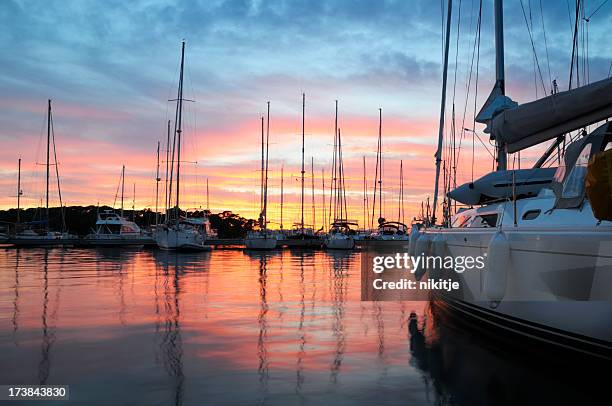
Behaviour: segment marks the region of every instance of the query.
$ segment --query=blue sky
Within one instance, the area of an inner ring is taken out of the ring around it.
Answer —
[[[199,176],[215,177],[215,194],[234,202],[236,210],[248,210],[256,181],[258,116],[264,112],[266,100],[272,103],[274,130],[273,167],[298,165],[298,140],[294,135],[300,132],[301,92],[307,93],[309,152],[318,167],[328,167],[331,157],[329,125],[333,119],[333,100],[340,99],[341,118],[347,130],[347,166],[357,171],[361,155],[374,156],[377,107],[383,108],[387,132],[386,152],[391,169],[403,156],[415,174],[423,174],[408,182],[409,195],[415,205],[429,193],[440,95],[442,47],[441,40],[443,3],[436,1],[158,1],[3,1],[0,7],[0,141],[6,146],[0,154],[0,186],[9,197],[18,155],[31,165],[40,158],[34,147],[39,142],[47,97],[53,99],[67,197],[79,202],[111,196],[118,167],[125,162],[143,190],[141,206],[151,205],[150,178],[157,140],[165,138],[165,119],[172,117],[173,106],[167,102],[175,93],[180,41],[187,40],[187,96],[198,101],[189,105],[186,126],[195,135],[186,140],[186,148],[199,165]],[[521,103],[535,98],[533,53],[521,5],[533,27],[533,39],[545,86],[549,89],[549,72],[563,90],[567,88],[572,36],[573,3],[569,1],[505,0],[506,73],[508,94]],[[463,113],[479,0],[454,1],[449,99],[456,70],[456,110]],[[592,81],[607,77],[612,59],[612,49],[609,45],[611,4],[605,4],[588,23],[589,76]],[[493,1],[484,1],[478,89],[480,106],[494,81]],[[243,184],[221,178],[228,165],[253,176]],[[589,16],[603,1],[585,1],[585,16]],[[92,174],[107,174],[109,179],[91,185]],[[457,20],[461,14],[458,52],[456,56]],[[467,110],[470,122],[474,107],[471,100]],[[538,97],[543,96],[538,77]],[[486,150],[476,152],[486,158]],[[3,206],[12,204],[5,198]]]

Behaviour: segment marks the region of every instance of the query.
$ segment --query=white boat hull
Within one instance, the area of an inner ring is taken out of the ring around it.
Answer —
[[[170,227],[166,228],[161,228],[155,232],[155,238],[159,248],[167,250],[201,251],[210,251],[212,247],[204,245],[204,240],[200,234],[191,230],[178,229]]]
[[[601,342],[610,349],[612,340],[612,293],[608,288],[612,283],[612,230],[604,228],[600,229],[522,229],[504,228],[510,247],[510,260],[507,266],[507,276],[503,298],[497,302],[489,299],[485,287],[488,270],[467,270],[461,273],[445,269],[438,277],[454,279],[460,281],[461,291],[442,295],[446,298],[483,312],[490,313],[514,324],[530,324],[550,335],[553,331],[562,341],[570,337]],[[448,229],[427,231],[432,234],[442,234],[445,243],[443,255],[455,257],[486,256],[489,242],[498,229],[494,228],[475,229]]]
[[[325,238],[325,239],[323,244],[324,248],[334,250],[351,250],[355,248],[355,242],[352,236],[343,236],[339,237],[335,235]]]
[[[253,250],[272,250],[276,248],[277,244],[277,239],[272,237],[273,238],[246,238],[245,243],[246,249]]]

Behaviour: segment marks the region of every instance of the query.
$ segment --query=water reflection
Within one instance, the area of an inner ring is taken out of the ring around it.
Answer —
[[[303,403],[304,400],[301,393],[302,386],[305,380],[304,373],[304,363],[306,340],[306,335],[304,327],[306,305],[305,304],[305,284],[304,267],[305,253],[299,253],[299,283],[298,283],[300,295],[299,304],[300,311],[299,312],[299,323],[298,327],[299,345],[299,349],[297,353],[296,372],[296,379],[295,392],[299,397],[300,403]]]
[[[431,403],[441,405],[505,405],[528,404],[587,404],[590,400],[603,399],[604,393],[603,378],[587,370],[574,370],[573,365],[567,364],[564,368],[562,360],[547,359],[541,354],[531,354],[519,353],[511,347],[496,348],[493,342],[484,339],[473,331],[454,326],[446,317],[441,318],[440,310],[435,307],[421,316],[421,326],[416,312],[411,313],[409,320],[409,336],[412,359],[411,364],[421,372]]]
[[[268,361],[268,352],[266,347],[268,326],[267,323],[268,306],[267,299],[267,265],[268,257],[264,253],[259,259],[259,276],[260,306],[258,317],[259,333],[257,347],[257,356],[259,360],[258,368],[260,387],[260,395],[259,404],[265,404],[268,391],[269,368]]]
[[[157,318],[155,331],[156,335],[155,341],[159,349],[157,360],[161,360],[162,366],[173,382],[173,405],[183,405],[185,377],[183,369],[183,346],[181,332],[181,312],[180,308],[181,278],[184,272],[184,267],[190,267],[194,260],[188,256],[182,256],[174,252],[160,252],[155,257],[157,266],[155,273],[155,309]],[[160,300],[159,295],[160,291],[162,305],[159,304]],[[161,288],[156,285],[161,281]]]
[[[279,250],[271,253],[247,253],[236,251],[184,254],[147,250],[34,249],[3,251],[0,262],[0,308],[0,384],[69,383],[77,404],[109,404],[117,399],[126,404],[338,404],[454,404],[467,405],[512,403],[523,404],[538,400],[588,400],[579,386],[593,390],[593,385],[577,384],[534,368],[530,362],[503,355],[507,350],[454,330],[441,321],[421,302],[360,302],[360,253]]]
[[[43,271],[43,290],[42,313],[41,317],[42,325],[41,357],[38,366],[38,384],[45,385],[49,377],[51,364],[50,361],[50,354],[52,345],[54,341],[55,337],[48,323],[49,292],[49,262],[48,264],[49,251],[45,248],[42,261]]]
[[[12,315],[13,337],[13,341],[16,346],[20,345],[19,344],[17,336],[19,327],[19,323],[18,319],[19,315],[19,290],[20,282],[19,273],[20,261],[21,253],[19,249],[15,249],[15,260],[14,271],[15,277],[14,288],[13,311]]]
[[[333,255],[332,269],[333,275],[329,278],[331,283],[332,289],[331,295],[333,318],[332,331],[335,338],[335,350],[330,369],[330,382],[335,386],[338,382],[338,378],[341,368],[346,346],[346,329],[344,323],[345,312],[344,305],[347,293],[347,281],[348,261],[352,259],[351,254],[345,255]]]

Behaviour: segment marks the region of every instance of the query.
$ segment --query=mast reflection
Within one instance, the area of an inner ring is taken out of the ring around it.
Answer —
[[[333,319],[332,332],[336,341],[334,355],[330,369],[330,381],[335,385],[338,379],[346,347],[346,334],[344,322],[345,313],[344,304],[346,300],[347,292],[347,275],[348,265],[351,257],[347,255],[334,255],[334,259],[332,262],[332,270],[333,274],[330,278],[333,288],[331,297],[333,309]]]
[[[263,253],[259,260],[259,276],[258,280],[259,284],[260,308],[258,316],[259,333],[257,347],[257,354],[259,362],[258,369],[260,388],[260,393],[261,397],[259,401],[260,404],[265,403],[268,393],[269,367],[267,345],[266,347],[268,331],[267,316],[269,308],[267,300],[267,265],[268,257]]]
[[[47,316],[49,304],[49,277],[48,273],[49,269],[49,249],[44,249],[43,260],[43,290],[42,313],[42,333],[41,358],[38,367],[38,382],[41,386],[46,384],[50,373],[50,352],[55,339],[55,335],[51,330],[48,324]]]
[[[300,300],[300,312],[298,328],[299,342],[299,348],[297,356],[296,369],[296,378],[295,393],[299,395],[301,400],[303,400],[301,390],[302,392],[302,386],[304,382],[304,366],[303,366],[305,354],[306,338],[304,327],[305,313],[305,288],[304,265],[304,253],[300,253],[299,258],[299,278]]]
[[[15,346],[19,346],[17,335],[19,327],[18,319],[19,315],[19,291],[20,281],[19,270],[21,250],[17,247],[15,250],[15,268],[14,266],[15,274],[14,292],[13,307],[12,321],[13,331],[13,341]]]
[[[183,404],[185,378],[183,370],[183,350],[180,319],[180,311],[181,277],[183,273],[183,264],[189,262],[188,258],[173,252],[162,252],[155,259],[162,262],[162,266],[157,268],[156,273],[162,272],[161,279],[162,306],[159,305],[159,290],[155,288],[156,302],[155,306],[157,318],[156,332],[159,336],[157,343],[162,364],[166,372],[173,380],[173,405],[179,405]],[[163,322],[163,326],[158,325]]]

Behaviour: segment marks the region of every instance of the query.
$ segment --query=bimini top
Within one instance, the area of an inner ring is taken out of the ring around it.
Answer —
[[[567,91],[558,93],[538,100],[505,110],[494,117],[491,123],[491,137],[507,144],[507,153],[513,153],[605,119],[612,116],[612,77],[591,84]]]
[[[403,223],[399,222],[392,221],[388,221],[383,223],[379,225],[379,230],[383,233],[394,232],[392,233],[406,234],[408,229],[407,225]]]

